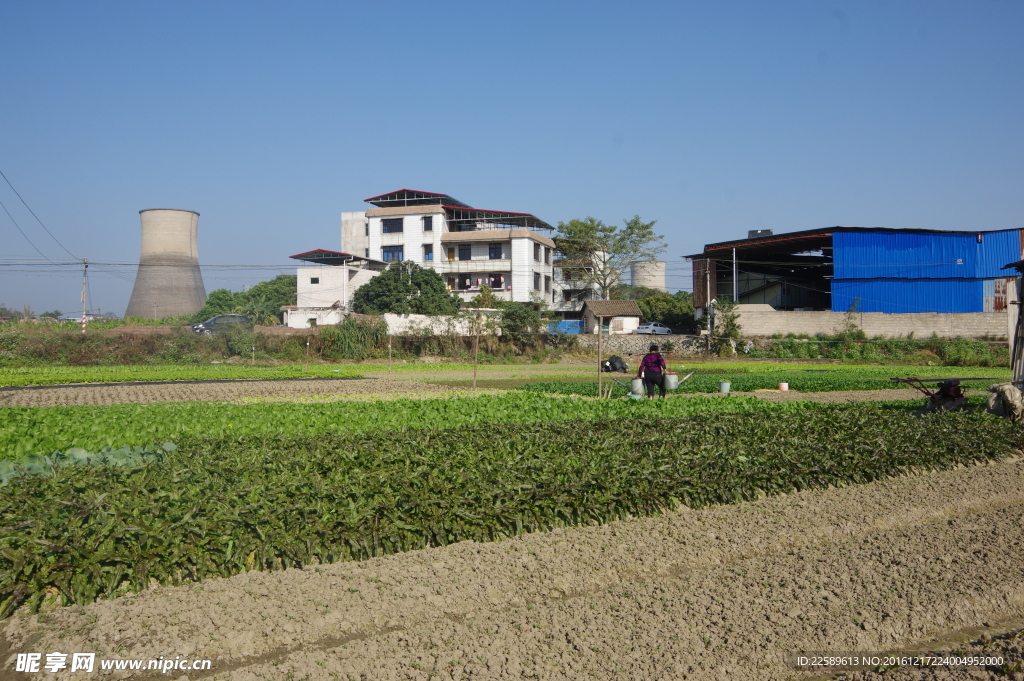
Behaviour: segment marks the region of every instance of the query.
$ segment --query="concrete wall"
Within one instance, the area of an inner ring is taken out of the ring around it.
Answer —
[[[435,335],[447,335],[452,334],[464,336],[474,335],[475,320],[471,317],[437,316],[414,314],[401,315],[388,313],[382,316],[388,327],[388,332],[393,335],[404,336],[417,335],[428,332]],[[482,335],[489,333],[501,335],[496,323],[500,320],[500,312],[496,310],[489,310],[483,313],[488,317],[482,324]]]
[[[647,354],[650,344],[656,344],[662,346],[668,341],[672,342],[674,347],[672,352],[674,356],[694,355],[703,354],[708,346],[705,339],[693,336],[671,335],[630,335],[608,336],[601,336],[602,355],[606,358],[613,354],[622,356]],[[596,351],[599,336],[581,334],[575,337],[578,341],[579,347]]]
[[[125,315],[147,318],[157,318],[193,314],[202,308],[207,297],[200,270],[197,248],[197,231],[199,214],[193,211],[170,209],[151,209],[140,211],[142,242],[139,264],[131,296]]]
[[[341,251],[361,257],[371,257],[368,251],[369,246],[368,221],[364,210],[359,212],[341,212]]]
[[[956,313],[888,313],[871,312],[854,314],[853,321],[867,336],[904,337],[912,333],[916,338],[928,338],[935,334],[942,338],[965,337],[1005,337],[1007,333],[1007,314],[1002,312]],[[844,327],[847,322],[847,312],[807,311],[740,311],[741,337],[769,337],[776,334],[832,334]]]
[[[379,271],[343,266],[302,267],[297,268],[297,306],[302,307],[331,307],[337,302],[345,309],[349,309],[355,292],[361,286],[380,273]],[[314,285],[313,280],[319,280]]]

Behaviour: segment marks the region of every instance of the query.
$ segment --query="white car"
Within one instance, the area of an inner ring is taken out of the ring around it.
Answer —
[[[667,335],[672,333],[671,329],[666,325],[656,322],[649,322],[641,325],[635,330],[634,334],[652,334]]]

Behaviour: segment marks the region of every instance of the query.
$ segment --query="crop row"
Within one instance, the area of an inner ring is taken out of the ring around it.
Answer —
[[[777,389],[780,383],[788,383],[790,390],[805,392],[848,391],[863,390],[881,390],[907,387],[891,380],[890,376],[906,377],[913,374],[907,371],[899,373],[890,372],[887,376],[862,375],[856,372],[832,371],[813,372],[805,371],[787,372],[786,371],[753,373],[698,373],[681,383],[675,393],[705,393],[718,392],[720,382],[730,382],[730,391],[741,391],[746,392],[761,389]],[[540,382],[519,386],[520,390],[553,394],[597,396],[597,386],[593,380],[574,382]],[[999,372],[989,369],[988,376],[973,379],[961,376],[949,376],[963,379],[960,385],[971,390],[982,390],[993,382],[1009,380],[1009,376],[999,376]],[[616,375],[612,378],[605,378],[605,388],[613,387],[612,397],[624,396],[630,391],[623,386],[633,377]],[[934,389],[938,380],[933,378],[922,378],[926,385]]]
[[[160,462],[132,469],[88,466],[61,468],[50,478],[18,478],[6,487],[0,504],[0,618],[24,603],[34,610],[49,591],[70,605],[147,587],[154,580],[166,585],[244,572],[357,559],[467,540],[486,541],[562,526],[601,523],[675,508],[734,502],[795,490],[865,482],[918,469],[939,469],[997,458],[1024,441],[1019,426],[980,414],[937,414],[921,418],[873,406],[843,405],[795,413],[750,412],[739,414],[706,413],[696,418],[659,418],[639,412],[635,418],[598,420],[580,429],[578,422],[473,425],[455,429],[339,434],[323,431],[303,437],[243,437],[186,439]]]
[[[226,403],[171,403],[49,407],[9,407],[0,409],[0,459],[16,459],[25,455],[79,447],[94,451],[104,447],[136,446],[156,442],[175,442],[191,437],[230,438],[246,436],[286,437],[330,433],[454,427],[487,423],[546,422],[564,420],[588,421],[646,416],[684,416],[711,410],[738,412],[763,410],[799,412],[809,407],[798,403],[770,404],[750,397],[726,401],[713,398],[636,403],[551,398],[519,391],[502,395],[467,398],[408,399],[364,403],[344,402],[304,404],[290,403],[262,403],[241,405]]]

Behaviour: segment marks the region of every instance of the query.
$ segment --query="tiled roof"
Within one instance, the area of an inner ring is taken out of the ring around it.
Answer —
[[[594,316],[603,317],[635,316],[639,317],[643,315],[635,300],[588,300],[584,302],[584,314],[588,309]]]

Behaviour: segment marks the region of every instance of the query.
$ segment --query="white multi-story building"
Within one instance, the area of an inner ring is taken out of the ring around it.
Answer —
[[[367,199],[374,207],[363,213],[346,212],[341,215],[342,250],[363,258],[386,263],[408,261],[436,270],[443,277],[449,289],[467,301],[477,295],[483,286],[489,286],[499,300],[522,302],[542,300],[550,305],[555,299],[552,264],[555,243],[535,230],[552,230],[551,226],[531,214],[473,208],[445,194],[403,189]]]

